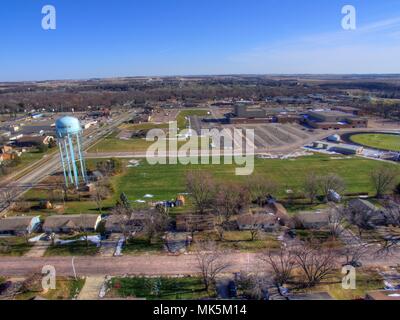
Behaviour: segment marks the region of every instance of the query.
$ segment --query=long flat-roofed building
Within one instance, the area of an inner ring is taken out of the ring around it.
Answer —
[[[330,129],[353,128],[368,128],[368,119],[359,117],[355,115],[339,111],[325,110],[313,110],[308,112],[304,120],[306,124],[314,128],[321,129]]]

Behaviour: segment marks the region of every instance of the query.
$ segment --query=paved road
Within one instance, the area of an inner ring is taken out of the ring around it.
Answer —
[[[157,255],[145,255],[114,257],[83,257],[75,258],[74,263],[76,271],[78,276],[90,276],[109,275],[113,276],[130,275],[167,275],[194,274],[198,273],[196,256],[189,254],[179,256]],[[0,257],[0,276],[25,276],[34,273],[40,273],[43,266],[48,265],[54,266],[58,275],[65,276],[73,276],[72,257],[66,257],[36,258],[16,257]],[[242,271],[257,271],[262,270],[256,253],[231,253],[225,257],[231,266],[225,272],[230,273]],[[400,265],[400,254],[398,254],[387,257],[367,257],[363,262],[364,266],[373,266],[386,267]]]

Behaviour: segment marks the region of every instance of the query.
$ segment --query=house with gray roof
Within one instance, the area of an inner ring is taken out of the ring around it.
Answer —
[[[0,219],[0,235],[5,235],[18,236],[23,235],[30,234],[40,229],[40,216],[18,216],[14,217],[11,217]]]
[[[43,231],[46,233],[69,233],[85,231],[88,232],[95,232],[101,220],[101,216],[94,214],[83,214],[81,215],[56,215],[48,217],[45,221],[43,225]]]

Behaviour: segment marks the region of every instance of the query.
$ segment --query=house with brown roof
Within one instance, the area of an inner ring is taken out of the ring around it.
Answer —
[[[144,227],[146,220],[148,220],[150,215],[149,211],[138,211],[132,213],[129,219],[121,215],[112,215],[107,218],[105,225],[105,229],[107,233],[114,233],[133,232],[137,232],[141,231]]]
[[[40,216],[18,216],[14,217],[11,217],[0,219],[0,235],[5,235],[18,236],[23,235],[30,234],[40,229]]]
[[[263,230],[267,232],[273,232],[277,230],[281,227],[279,220],[280,219],[273,215],[259,214],[245,214],[247,215],[242,215],[237,218],[237,225],[240,230],[252,230],[256,229]]]
[[[209,231],[215,229],[215,225],[214,216],[210,214],[203,215],[187,214],[181,214],[176,216],[176,229],[183,232],[202,231]]]
[[[83,231],[90,232],[95,232],[101,220],[101,216],[94,214],[83,214],[81,215],[56,215],[48,217],[45,221],[43,225],[43,231],[46,233],[70,233]]]
[[[295,217],[296,220],[306,229],[320,229],[329,225],[330,220],[330,216],[331,216],[329,212],[325,211],[326,212],[308,212],[298,213]]]

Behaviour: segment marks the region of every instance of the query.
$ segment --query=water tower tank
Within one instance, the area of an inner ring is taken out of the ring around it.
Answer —
[[[68,136],[70,134],[77,134],[81,132],[82,128],[78,119],[74,117],[68,116],[66,116],[61,118],[56,121],[56,128],[57,136],[60,138]]]

